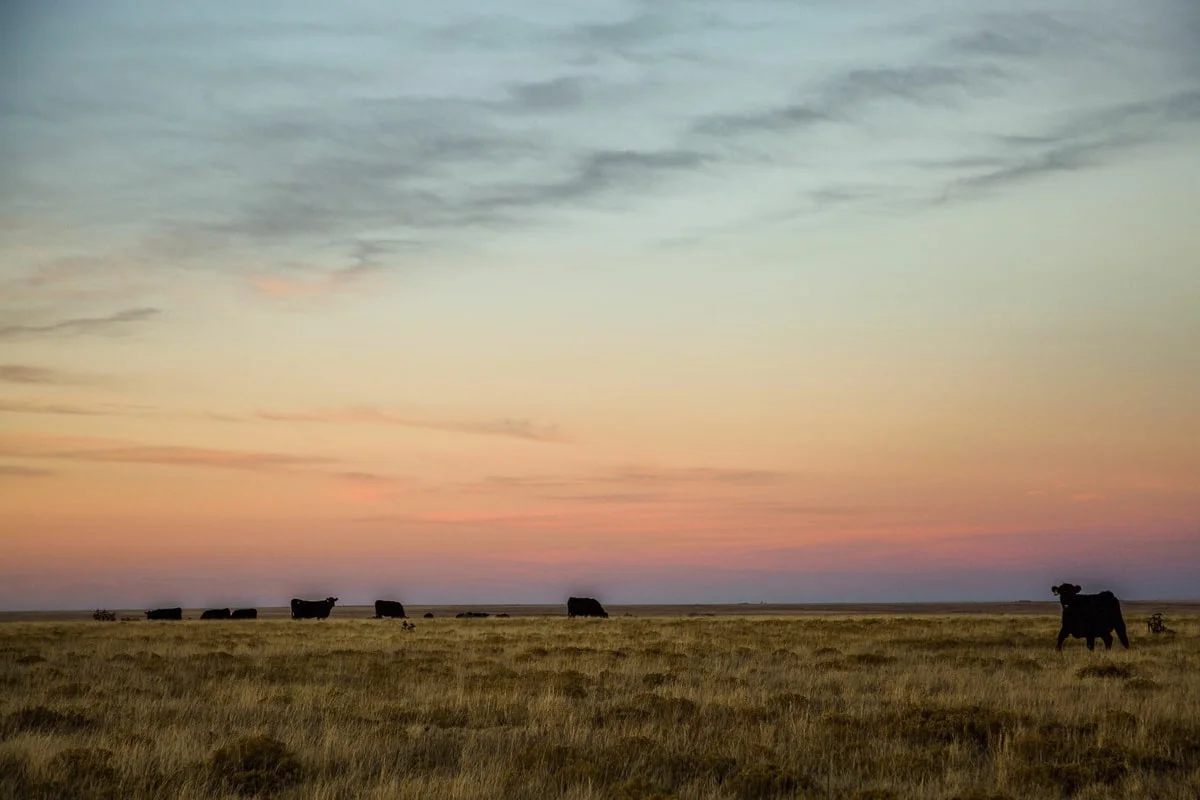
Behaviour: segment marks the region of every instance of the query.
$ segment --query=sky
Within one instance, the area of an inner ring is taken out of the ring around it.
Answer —
[[[1192,0],[917,0],[657,0],[637,3],[79,2],[0,5],[0,609],[281,605],[294,596],[425,603],[554,602],[582,593],[610,602],[762,602],[1046,599],[1063,580],[1130,598],[1200,598],[1200,6]]]

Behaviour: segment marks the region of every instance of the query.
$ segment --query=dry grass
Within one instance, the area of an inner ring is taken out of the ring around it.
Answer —
[[[1175,638],[1136,637],[1134,650],[1089,653],[1076,641],[1060,656],[1052,651],[1057,622],[1053,617],[930,617],[422,620],[408,633],[396,621],[111,623],[11,623],[0,628],[0,796],[22,798],[208,798],[258,795],[282,798],[777,798],[1092,798],[1197,798],[1200,787],[1200,618],[1172,616]]]

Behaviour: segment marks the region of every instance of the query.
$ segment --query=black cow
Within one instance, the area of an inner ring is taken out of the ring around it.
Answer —
[[[608,614],[597,600],[593,598],[580,598],[572,597],[568,599],[567,608],[568,617],[584,616],[582,617],[599,617],[608,618]]]
[[[293,619],[327,619],[338,598],[329,597],[324,600],[318,601],[309,601],[297,599],[291,599],[291,614]]]
[[[456,614],[456,618],[486,618],[490,616],[489,612],[464,611]]]
[[[406,618],[404,607],[399,601],[377,600],[375,603],[375,619],[387,617],[392,618]]]
[[[230,619],[249,619],[253,620],[258,618],[258,612],[256,608],[243,608],[241,609],[234,609],[230,615]]]
[[[182,609],[178,607],[174,608],[163,608],[146,611],[145,613],[148,620],[182,620]]]
[[[231,613],[229,608],[222,608],[220,609],[211,609],[203,611],[200,618],[202,620],[227,620],[231,618]]]
[[[1118,598],[1110,591],[1086,595],[1082,594],[1080,585],[1065,583],[1059,586],[1052,586],[1052,593],[1060,597],[1062,608],[1062,624],[1058,637],[1056,649],[1060,651],[1067,637],[1086,638],[1088,650],[1094,650],[1095,639],[1099,638],[1105,643],[1106,649],[1111,649],[1113,641],[1111,633],[1115,630],[1122,646],[1129,649],[1129,642]]]
[[[427,619],[433,619],[435,615],[431,612],[427,612],[422,616]]]

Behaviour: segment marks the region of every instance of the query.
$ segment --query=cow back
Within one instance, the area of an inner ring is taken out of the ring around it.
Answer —
[[[567,610],[569,617],[581,616],[602,617],[607,618],[608,614],[603,608],[599,601],[593,598],[580,598],[572,597],[568,599]]]

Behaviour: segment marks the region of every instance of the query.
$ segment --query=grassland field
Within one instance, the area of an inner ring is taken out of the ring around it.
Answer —
[[[981,800],[1067,798],[1200,798],[1200,613],[1169,613],[1173,634],[1149,635],[1143,611],[1126,609],[1133,649],[1089,652],[1075,639],[1061,655],[1053,648],[1059,618],[1042,607],[1040,613],[817,616],[614,617],[606,620],[535,617],[414,620],[415,630],[403,630],[399,621],[335,617],[325,621],[165,622],[25,621],[0,625],[0,797],[7,798],[338,798],[578,798],[738,800],[792,798]]]

